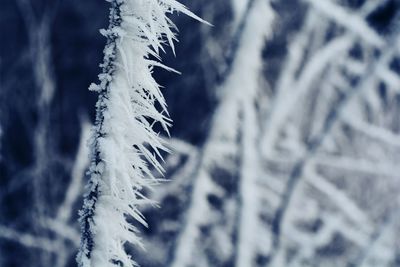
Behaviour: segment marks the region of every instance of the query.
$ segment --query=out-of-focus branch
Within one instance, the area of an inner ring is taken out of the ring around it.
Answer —
[[[398,177],[400,178],[399,174],[400,168],[394,164],[387,162],[373,162],[366,160],[355,158],[343,156],[335,156],[319,155],[321,156],[316,156],[315,163],[324,167],[331,167],[341,171],[351,172],[362,173],[380,176]]]
[[[243,18],[243,25],[238,27],[236,41],[232,44],[234,53],[226,78],[219,91],[220,102],[214,114],[209,136],[201,152],[199,166],[194,179],[192,197],[184,223],[184,227],[178,239],[170,265],[176,267],[192,265],[196,259],[192,256],[201,237],[201,228],[215,224],[219,217],[208,201],[209,197],[223,198],[225,194],[224,189],[212,179],[212,173],[214,169],[229,169],[233,167],[227,165],[238,152],[238,135],[245,135],[246,140],[242,144],[247,151],[244,155],[246,159],[240,162],[241,175],[239,203],[239,213],[235,229],[238,233],[239,238],[236,247],[226,245],[223,249],[224,253],[233,255],[237,266],[249,266],[253,261],[253,250],[256,238],[253,234],[248,235],[251,228],[249,224],[257,223],[258,209],[254,205],[257,194],[253,192],[255,179],[254,173],[248,172],[253,164],[254,150],[256,140],[249,124],[253,125],[256,116],[254,112],[256,99],[258,92],[258,78],[262,68],[261,53],[263,46],[271,27],[273,15],[269,5],[259,0],[248,2],[248,10]],[[229,233],[219,231],[216,241],[226,238]],[[241,84],[246,86],[247,91],[243,93]],[[240,121],[241,113],[245,118],[245,122]],[[223,179],[223,177],[215,177],[215,179]],[[248,221],[245,216],[251,216]]]
[[[351,91],[347,91],[344,97],[336,104],[334,108],[327,117],[322,130],[319,135],[309,142],[307,149],[307,154],[295,164],[288,180],[281,204],[276,213],[272,224],[274,233],[275,233],[273,245],[275,253],[280,249],[282,225],[284,224],[285,218],[291,205],[293,199],[293,195],[296,190],[298,183],[302,176],[305,168],[315,156],[318,150],[326,137],[331,131],[339,123],[344,111],[351,105],[354,99],[370,86],[371,83],[376,79],[378,66],[383,65],[387,65],[396,53],[397,48],[390,46],[384,50],[382,54],[379,58],[376,63],[370,63],[369,70],[361,80],[361,82]],[[394,40],[398,40],[397,36]]]
[[[323,1],[317,0],[304,0],[311,4],[313,8],[324,14],[325,17],[332,19],[335,23],[344,27],[355,34],[366,42],[375,46],[378,48],[383,48],[386,42],[366,23],[365,19],[358,14],[353,12],[353,13],[345,9],[339,5],[335,4],[330,0]],[[370,7],[368,5],[368,9],[372,11]]]
[[[78,151],[75,159],[75,163],[72,169],[71,176],[71,180],[68,186],[65,196],[64,200],[59,207],[57,213],[56,220],[59,220],[63,222],[67,222],[71,215],[73,209],[73,205],[76,201],[81,195],[82,189],[82,181],[86,170],[89,164],[89,160],[88,155],[89,154],[87,142],[88,142],[92,125],[87,121],[83,120],[81,124],[81,133],[80,142],[78,147]]]
[[[353,263],[353,266],[362,267],[372,266],[368,264],[368,259],[373,256],[377,257],[382,261],[378,264],[391,264],[387,261],[395,257],[394,252],[391,248],[394,244],[385,244],[385,239],[394,239],[389,235],[392,235],[393,228],[395,223],[399,218],[399,212],[396,210],[384,218],[382,223],[377,227],[371,236],[370,240],[362,244],[363,248],[356,259]]]
[[[316,188],[321,192],[325,194],[327,198],[331,199],[334,204],[343,212],[345,216],[352,220],[355,223],[360,226],[360,230],[369,233],[372,229],[372,225],[368,217],[362,209],[350,198],[342,191],[337,188],[323,177],[316,172],[315,167],[313,162],[310,162],[307,166],[304,172],[305,181],[309,183]]]
[[[42,250],[53,253],[57,253],[57,247],[56,242],[50,239],[39,237],[26,233],[22,233],[14,230],[10,228],[4,226],[0,226],[0,237],[6,239],[16,242],[26,247],[42,249]]]
[[[363,74],[360,81],[352,91],[350,88],[342,92],[343,95],[327,115],[322,128],[317,135],[306,142],[306,153],[295,164],[290,174],[283,197],[283,201],[275,214],[272,225],[275,236],[273,244],[275,255],[280,254],[279,249],[282,236],[281,228],[284,223],[286,214],[290,208],[292,202],[299,183],[305,168],[314,157],[329,133],[337,126],[341,119],[345,117],[344,113],[354,101],[354,98],[370,88],[379,75],[378,69],[382,69],[382,66],[387,66],[396,53],[396,49],[391,46],[390,41],[397,40],[397,37],[391,40],[386,42],[382,54],[377,61],[370,63]],[[279,114],[271,117],[274,118],[272,126],[268,124],[268,128],[272,129],[264,140],[263,148],[268,147],[271,149],[276,140],[280,130],[285,123],[285,112],[280,111],[272,112],[272,114]],[[364,27],[365,22],[361,23],[358,18],[352,15],[349,21],[345,20],[345,28],[354,31],[353,27],[361,30],[361,31],[372,44],[378,47],[382,47],[382,40],[373,32],[368,28]],[[293,86],[304,84],[292,93],[287,93],[285,97],[280,98],[286,100],[284,106],[282,101],[280,101],[281,105],[275,107],[285,106],[286,116],[290,116],[290,109],[294,104],[293,99],[297,100],[301,99],[300,95],[296,94],[302,87],[305,92],[311,88],[311,82],[305,83],[298,82],[293,84]],[[318,71],[313,70],[312,65],[313,59],[306,66],[299,76],[299,80],[312,81]],[[340,7],[335,6],[331,7],[327,4],[314,1],[309,1],[318,6],[318,10],[324,8],[330,7],[333,11],[335,18],[349,15]],[[347,53],[352,46],[355,40],[349,34],[345,33],[342,37],[337,38],[336,41],[343,37],[343,42],[347,44],[342,51]],[[320,71],[329,61],[325,61],[315,69]],[[315,58],[317,63],[321,63],[319,59]],[[309,74],[306,75],[308,68],[310,68]],[[309,76],[311,78],[301,78]],[[331,43],[335,43],[335,39]],[[331,49],[326,50],[331,52]]]

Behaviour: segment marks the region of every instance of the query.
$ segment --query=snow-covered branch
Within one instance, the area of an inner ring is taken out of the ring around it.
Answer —
[[[166,14],[178,11],[201,20],[176,1],[172,0],[146,0],[112,0],[111,4],[109,29],[100,31],[107,39],[107,44],[104,50],[103,72],[99,75],[99,84],[92,84],[88,89],[99,92],[99,98],[97,103],[96,120],[91,143],[91,156],[90,179],[83,207],[80,213],[81,229],[82,233],[81,248],[77,258],[79,266],[86,267],[93,266],[100,267],[121,265],[134,267],[135,263],[124,247],[129,244],[141,246],[136,227],[129,220],[133,219],[141,224],[147,225],[138,207],[152,201],[146,198],[145,191],[158,181],[149,170],[149,163],[161,174],[164,170],[159,162],[161,150],[168,151],[163,140],[154,130],[154,125],[158,123],[167,132],[170,125],[165,101],[158,85],[152,76],[153,67],[161,67],[167,70],[172,70],[158,62],[160,58],[159,51],[164,51],[164,42],[168,43],[173,51],[176,38],[173,32],[175,26]]]

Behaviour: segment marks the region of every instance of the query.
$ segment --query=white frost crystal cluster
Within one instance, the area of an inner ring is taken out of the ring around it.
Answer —
[[[138,209],[141,204],[152,202],[143,195],[143,190],[151,187],[157,180],[150,171],[150,165],[162,173],[163,169],[159,162],[161,150],[167,150],[160,136],[154,130],[154,126],[159,123],[167,133],[170,124],[165,101],[159,86],[152,76],[153,67],[157,66],[171,70],[160,63],[160,50],[164,51],[164,47],[167,43],[173,50],[176,37],[173,31],[177,28],[166,15],[175,11],[182,12],[196,19],[201,20],[182,5],[174,0],[111,0],[109,28],[100,32],[107,38],[102,66],[102,72],[99,76],[99,83],[90,85],[89,90],[99,92],[99,98],[96,107],[96,121],[91,141],[91,156],[90,179],[85,197],[83,208],[80,212],[81,231],[81,247],[77,259],[80,267],[135,266],[135,263],[124,247],[128,243],[135,245],[141,245],[136,229],[129,221],[135,220],[146,226],[145,219]]]

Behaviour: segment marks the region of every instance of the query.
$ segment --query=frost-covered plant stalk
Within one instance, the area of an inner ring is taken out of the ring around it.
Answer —
[[[182,5],[173,0],[111,0],[109,29],[100,31],[108,39],[104,52],[104,61],[101,65],[103,71],[99,76],[99,84],[92,84],[89,89],[100,93],[96,108],[96,120],[91,142],[91,157],[90,178],[83,208],[80,212],[81,232],[81,246],[77,259],[79,267],[134,266],[134,262],[124,248],[127,243],[140,246],[141,242],[137,235],[137,230],[129,221],[133,219],[145,225],[147,225],[139,209],[140,204],[152,202],[143,195],[143,191],[157,181],[150,171],[150,164],[162,174],[163,170],[158,161],[161,157],[159,151],[166,150],[162,140],[152,128],[158,122],[166,132],[170,123],[167,113],[165,101],[157,83],[152,76],[152,67],[157,66],[172,70],[159,63],[159,50],[164,51],[163,46],[166,42],[174,49],[173,42],[176,38],[173,32],[175,26],[165,14],[179,11],[200,20]]]

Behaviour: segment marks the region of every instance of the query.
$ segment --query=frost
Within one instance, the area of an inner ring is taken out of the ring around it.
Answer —
[[[101,87],[99,85],[92,83],[91,83],[89,87],[89,90],[92,91],[96,91],[97,92],[101,90]]]
[[[102,73],[98,75],[100,84],[91,84],[88,89],[100,93],[96,106],[97,112],[95,127],[91,141],[91,157],[90,178],[82,210],[80,212],[81,232],[81,246],[77,259],[80,267],[135,266],[135,262],[123,247],[128,243],[133,245],[142,246],[137,230],[133,224],[127,222],[127,218],[133,218],[141,224],[147,225],[139,207],[144,204],[153,204],[153,202],[145,197],[142,191],[151,187],[158,179],[151,174],[150,165],[163,174],[163,169],[159,162],[161,158],[160,150],[168,151],[163,140],[152,128],[158,123],[167,132],[170,125],[165,101],[158,85],[151,74],[154,65],[173,71],[159,62],[149,59],[151,55],[160,60],[159,51],[164,51],[165,41],[174,50],[173,41],[177,40],[173,30],[177,28],[165,15],[174,11],[180,11],[196,19],[201,20],[180,4],[173,0],[135,0],[111,1],[109,28],[100,30],[101,34],[107,38],[107,44],[104,50],[104,59],[101,65]]]

